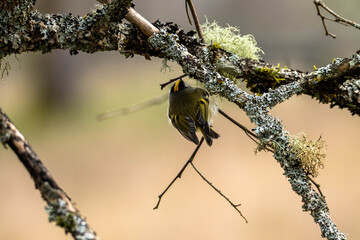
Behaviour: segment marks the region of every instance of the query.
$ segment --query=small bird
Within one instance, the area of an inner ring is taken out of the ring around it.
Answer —
[[[169,104],[168,115],[173,125],[185,138],[198,145],[199,140],[196,134],[196,130],[200,130],[206,141],[209,146],[212,146],[213,139],[217,139],[220,135],[211,129],[211,122],[212,116],[217,109],[215,103],[209,99],[210,95],[205,89],[188,86],[183,80],[178,80],[171,88],[169,95]]]

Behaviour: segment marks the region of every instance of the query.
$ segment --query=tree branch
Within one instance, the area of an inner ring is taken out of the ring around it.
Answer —
[[[37,11],[32,11],[32,1],[27,1],[18,6],[20,11],[14,12],[2,11],[0,14],[0,59],[8,55],[15,54],[19,54],[23,52],[33,52],[40,51],[43,53],[49,52],[54,49],[69,49],[71,54],[75,54],[79,51],[90,53],[101,51],[121,50],[122,44],[126,37],[123,35],[131,31],[131,24],[120,24],[131,4],[131,0],[125,0],[123,1],[114,1],[91,13],[87,14],[83,17],[76,17],[71,14],[42,14]]]
[[[24,2],[28,0],[10,0],[12,1],[6,0],[0,0],[0,11],[4,10],[11,11],[13,10],[15,6],[21,5]]]
[[[64,228],[65,232],[71,234],[75,240],[97,240],[98,238],[94,230],[87,224],[86,219],[82,217],[80,213],[74,206],[67,194],[61,189],[42,162],[40,160],[30,145],[4,112],[0,108],[0,141],[5,145],[9,146],[18,157],[25,167],[34,181],[36,187],[40,192],[42,197],[47,203],[46,210],[49,216],[49,221],[54,222],[60,227]]]
[[[121,23],[121,19],[130,15],[137,16],[138,14],[127,14],[131,1],[113,1],[99,9],[82,17],[75,17],[70,14],[43,15],[38,12],[32,12],[29,1],[20,6],[21,11],[16,15],[7,15],[5,10],[0,17],[3,21],[0,22],[0,59],[8,55],[32,51],[41,51],[45,53],[55,49],[69,49],[71,54],[75,54],[79,51],[90,53],[101,51],[119,51],[127,57],[137,54],[147,57],[154,56],[162,58],[167,57],[162,52],[154,49],[147,41],[147,36],[156,33],[158,29],[162,28],[170,34],[176,34],[180,44],[190,53],[195,56],[201,56],[202,61],[214,62],[212,65],[217,72],[224,72],[231,75],[235,78],[246,81],[248,87],[252,92],[261,94],[267,92],[269,88],[274,89],[279,86],[303,79],[308,82],[300,94],[306,94],[317,99],[321,102],[342,108],[346,108],[353,114],[360,115],[360,106],[359,81],[360,75],[359,54],[354,54],[351,58],[337,59],[328,65],[313,72],[307,73],[277,66],[249,59],[243,59],[220,49],[210,49],[194,36],[193,32],[186,33],[177,26],[171,23],[163,23],[157,22],[153,25],[139,20],[134,22],[139,29],[134,28],[132,24]],[[147,26],[145,31],[143,25]],[[204,52],[209,53],[204,56]]]

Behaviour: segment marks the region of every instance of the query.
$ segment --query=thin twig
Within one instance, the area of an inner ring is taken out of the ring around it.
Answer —
[[[117,116],[126,115],[142,110],[155,105],[163,103],[168,97],[168,94],[163,94],[165,95],[158,96],[140,103],[121,108],[113,110],[108,111],[97,115],[97,121],[101,121],[112,118]]]
[[[201,146],[204,140],[204,137],[202,137],[199,143],[192,154],[188,161],[185,164],[180,171],[176,176],[166,188],[158,197],[159,198],[157,203],[155,207],[152,209],[158,209],[161,200],[163,196],[177,179],[180,178],[181,178],[182,174],[186,168],[193,160]]]
[[[249,138],[253,141],[258,145],[259,145],[258,139],[256,135],[244,126],[235,120],[223,111],[220,109],[218,109],[218,112],[234,124],[243,130]],[[265,148],[267,151],[274,152],[273,149],[272,150],[270,146],[265,146]]]
[[[314,3],[316,7],[318,16],[320,16],[325,31],[325,35],[328,35],[334,38],[336,38],[336,35],[328,31],[325,21],[327,19],[321,12],[319,7],[321,6],[317,3],[320,1],[314,0]]]
[[[355,28],[360,29],[360,24],[350,20],[344,18],[339,15],[331,9],[325,5],[325,3],[321,0],[314,0],[314,3],[316,7],[317,11],[317,13],[320,17],[322,21],[323,26],[325,30],[325,34],[330,36],[334,38],[336,38],[336,35],[328,31],[325,21],[326,20],[327,20],[343,24],[343,25],[355,27]],[[329,19],[331,18],[326,17],[321,13],[320,8],[321,7],[322,8],[334,17],[334,19]]]
[[[240,128],[248,135],[250,139],[254,141],[256,143],[258,143],[256,139],[257,139],[257,136],[252,132],[246,128],[246,127],[239,123],[224,112],[223,112],[219,107],[218,112],[234,124]]]
[[[192,23],[189,13],[188,8],[188,4],[187,0],[185,0],[185,8],[187,17],[190,24],[191,26],[192,24]]]
[[[163,88],[167,86],[169,84],[179,79],[183,79],[182,78],[187,76],[187,74],[184,74],[180,76],[169,80],[168,82],[161,84],[160,83],[161,89],[162,91],[163,89]]]
[[[194,6],[192,0],[185,0],[187,5],[189,6],[194,22],[197,32],[201,40],[204,42],[204,38],[203,35],[197,14]],[[191,20],[190,23],[191,25]],[[187,8],[186,9],[187,11]]]
[[[204,181],[209,185],[221,196],[236,210],[245,221],[247,224],[248,222],[248,220],[246,218],[238,208],[242,204],[235,204],[226,196],[218,189],[209,181],[207,180],[195,166],[191,161],[190,163],[193,168]]]
[[[318,190],[319,193],[324,199],[325,197],[322,192],[320,188],[320,184],[319,184],[308,175],[307,176],[307,177],[314,185]]]
[[[139,28],[140,30],[145,36],[150,37],[152,34],[160,32],[158,31],[160,30],[153,25],[146,19],[137,12],[132,8],[131,7],[127,9],[129,10],[125,16],[125,19]],[[96,0],[99,2],[103,4],[109,4],[113,1],[111,0]]]

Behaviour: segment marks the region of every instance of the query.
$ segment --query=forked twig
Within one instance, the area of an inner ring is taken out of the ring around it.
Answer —
[[[323,26],[325,31],[325,34],[330,36],[334,38],[336,38],[336,35],[328,31],[325,21],[326,20],[327,20],[343,24],[346,26],[350,26],[360,29],[360,24],[350,20],[346,19],[342,17],[325,5],[325,3],[321,0],[314,0],[314,3],[316,7],[317,11],[317,13],[320,17],[322,21]],[[329,18],[323,15],[320,10],[320,6],[322,8],[334,17],[334,19]]]
[[[209,181],[207,180],[195,166],[193,163],[194,162],[190,162],[193,168],[204,181],[209,185],[221,196],[236,210],[245,221],[247,224],[248,222],[248,220],[246,218],[238,208],[241,204],[235,204],[218,189]]]
[[[201,146],[204,140],[204,137],[202,137],[198,145],[197,146],[189,159],[182,168],[176,176],[166,188],[158,197],[159,198],[157,203],[155,207],[152,209],[158,209],[159,206],[162,198],[164,195],[173,184],[178,178],[181,178],[182,174],[186,168],[193,160]]]

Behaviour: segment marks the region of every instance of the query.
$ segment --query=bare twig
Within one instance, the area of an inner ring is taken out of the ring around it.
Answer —
[[[163,196],[177,179],[180,178],[181,178],[182,174],[186,168],[193,160],[201,146],[204,140],[204,137],[202,137],[198,145],[197,146],[189,159],[185,164],[180,171],[176,176],[166,188],[158,197],[159,198],[157,203],[155,207],[152,209],[158,209],[159,206],[162,198]]]
[[[185,0],[186,2],[186,9],[187,15],[190,23],[191,25],[191,22],[188,13],[187,6],[189,6],[194,22],[197,32],[199,36],[203,43],[204,41],[204,39],[200,24],[198,19],[196,11],[193,3],[192,0]]]
[[[257,136],[252,132],[246,128],[246,127],[239,123],[224,112],[223,112],[219,107],[218,112],[222,115],[227,119],[240,128],[246,133],[248,137],[256,143],[258,143],[257,138]]]
[[[325,3],[321,0],[314,0],[314,3],[316,7],[317,11],[317,13],[320,17],[322,21],[323,26],[325,30],[325,34],[331,36],[331,37],[336,38],[336,35],[328,31],[325,21],[326,20],[327,20],[335,22],[340,23],[346,26],[350,26],[360,29],[360,24],[350,20],[346,19],[342,17],[325,5]],[[320,8],[321,7],[322,8],[334,17],[334,19],[333,19],[326,17],[321,13]]]
[[[191,26],[192,24],[192,23],[189,13],[188,6],[188,2],[189,1],[185,0],[185,8],[187,17],[190,24]]]
[[[160,31],[146,19],[137,12],[132,8],[130,8],[132,7],[128,8],[128,12],[125,16],[125,19],[139,28],[140,30],[145,36],[150,37],[152,34],[157,33]],[[96,0],[99,2],[103,4],[108,4],[112,2],[112,0]]]
[[[108,111],[97,115],[97,121],[101,121],[112,118],[117,116],[126,115],[142,110],[155,105],[163,103],[168,97],[168,94],[163,94],[165,95],[158,96],[140,103],[121,108],[113,110]]]
[[[319,184],[308,175],[307,176],[307,177],[314,185],[318,190],[319,193],[324,199],[325,197],[322,192],[320,188],[320,184]]]
[[[259,145],[258,139],[256,135],[251,131],[241,124],[232,118],[227,114],[220,109],[218,109],[218,112],[222,115],[227,119],[244,131],[248,137],[258,145]],[[267,151],[274,152],[273,149],[272,150],[270,146],[265,146],[265,148]]]
[[[169,80],[168,82],[161,84],[160,83],[161,89],[161,90],[169,84],[179,79],[183,79],[182,78],[187,76],[187,74],[184,74],[180,76]]]
[[[218,189],[208,180],[207,180],[195,166],[192,161],[190,163],[194,169],[203,180],[208,184],[230,204],[240,215],[245,221],[247,224],[248,222],[248,220],[246,218],[238,208],[241,204],[237,204],[231,203],[233,202]]]
[[[25,139],[24,137],[11,121],[5,113],[4,114],[0,108],[0,141],[10,147],[18,157],[25,167],[34,181],[36,187],[41,193],[42,197],[48,204],[46,208],[47,212],[49,215],[49,221],[55,221],[58,226],[64,228],[65,232],[71,234],[75,240],[81,239],[88,240],[93,240],[98,239],[94,230],[93,231],[87,223],[86,219],[81,216],[79,211],[74,206],[67,194],[61,189],[42,162],[40,160],[30,145]]]
[[[150,37],[152,34],[160,32],[159,31],[159,29],[158,29],[154,26],[147,20],[138,13],[132,8],[130,8],[129,7],[128,12],[125,16],[126,20],[127,20],[131,23],[137,26],[141,31],[143,33],[148,37]]]

